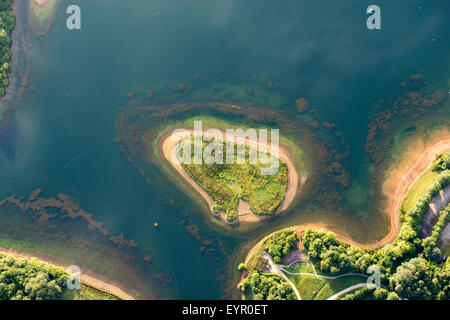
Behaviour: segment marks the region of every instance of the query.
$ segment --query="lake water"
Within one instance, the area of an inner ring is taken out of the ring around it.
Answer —
[[[152,88],[158,88],[190,79],[198,72],[205,77],[236,85],[265,85],[269,80],[280,84],[279,93],[293,102],[298,97],[305,97],[324,120],[334,123],[344,134],[351,151],[347,163],[356,187],[364,186],[364,146],[368,121],[378,100],[395,96],[401,83],[412,74],[423,73],[429,82],[437,87],[445,87],[449,78],[449,60],[450,1],[376,1],[382,11],[382,30],[367,30],[365,8],[372,3],[357,1],[314,1],[286,0],[279,2],[269,1],[143,0],[78,0],[82,13],[82,31],[69,31],[65,26],[65,1],[60,7],[51,30],[46,36],[31,39],[29,84],[37,89],[33,92],[26,92],[15,115],[15,138],[11,153],[0,153],[0,199],[12,194],[26,195],[40,186],[48,196],[65,193],[79,200],[82,208],[90,212],[112,232],[137,241],[170,273],[174,281],[174,298],[220,298],[222,293],[216,283],[216,269],[228,261],[218,261],[200,252],[200,244],[179,225],[184,209],[165,206],[157,188],[150,188],[119,151],[115,141],[114,123],[118,108],[126,103],[127,92]],[[155,221],[160,223],[159,231],[152,226]]]

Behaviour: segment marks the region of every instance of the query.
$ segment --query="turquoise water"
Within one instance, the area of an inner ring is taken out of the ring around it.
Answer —
[[[129,91],[141,91],[152,88],[165,88],[169,83],[190,82],[197,71],[205,78],[240,86],[255,85],[265,86],[268,81],[279,82],[278,92],[292,102],[299,97],[305,97],[325,121],[333,122],[344,134],[351,151],[347,164],[351,171],[354,183],[353,190],[363,190],[368,182],[364,180],[363,149],[369,116],[373,113],[378,100],[396,96],[400,83],[412,74],[424,73],[429,82],[438,87],[446,87],[449,73],[449,57],[450,3],[446,1],[377,1],[382,10],[382,31],[368,31],[365,26],[367,1],[244,1],[205,1],[79,0],[82,13],[82,31],[70,31],[65,28],[65,3],[61,5],[51,30],[46,36],[32,39],[30,54],[30,84],[36,88],[36,92],[26,92],[13,121],[14,129],[8,142],[8,153],[0,154],[0,199],[12,194],[25,195],[40,186],[48,196],[65,193],[79,200],[83,209],[94,214],[108,230],[139,242],[174,279],[174,298],[220,298],[221,292],[216,281],[216,269],[225,263],[200,253],[200,245],[178,224],[183,218],[183,208],[171,208],[163,204],[166,199],[154,188],[149,187],[119,151],[115,141],[114,123],[118,108],[127,102],[126,96]],[[158,221],[161,227],[158,231],[153,228],[153,221]]]

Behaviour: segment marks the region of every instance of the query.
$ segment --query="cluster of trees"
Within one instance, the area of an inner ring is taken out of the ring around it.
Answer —
[[[62,298],[63,289],[67,282],[68,275],[65,271],[34,259],[16,258],[10,255],[4,253],[0,253],[0,300],[48,300]]]
[[[13,0],[2,0],[0,3],[0,96],[4,94],[5,90],[8,85],[8,75],[10,56],[11,37],[11,33],[14,27],[15,23],[15,16],[13,10]]]
[[[293,231],[281,231],[274,234],[266,240],[264,248],[272,257],[275,263],[281,263],[283,257],[288,254],[291,249],[295,244],[297,240],[296,233]]]
[[[402,213],[402,225],[397,239],[392,243],[376,251],[363,250],[338,241],[333,233],[309,229],[304,231],[301,239],[311,260],[316,263],[322,272],[335,274],[351,272],[365,273],[369,265],[378,265],[381,270],[381,279],[391,291],[403,298],[418,299],[450,299],[450,263],[442,261],[442,255],[437,243],[441,231],[450,220],[450,206],[441,211],[437,222],[434,226],[432,235],[424,239],[420,239],[421,222],[433,199],[438,195],[440,190],[450,183],[450,171],[444,169],[428,190],[417,202],[414,208],[407,212]],[[378,297],[395,298],[393,294],[385,294]]]
[[[260,300],[295,300],[296,298],[295,294],[293,290],[289,284],[279,276],[275,274],[261,274],[255,271],[247,277],[240,283],[240,287],[245,297],[249,299]]]
[[[422,240],[422,244],[424,257],[428,260],[437,262],[441,259],[442,255],[441,251],[438,246],[438,239],[442,231],[445,227],[450,221],[450,204],[439,213],[439,217],[433,228],[432,235]]]

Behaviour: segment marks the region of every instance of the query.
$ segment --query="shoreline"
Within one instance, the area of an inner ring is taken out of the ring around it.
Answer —
[[[82,283],[98,290],[106,292],[115,296],[122,300],[135,300],[135,298],[130,295],[126,293],[121,289],[116,286],[107,283],[99,279],[89,275],[85,274],[81,274],[80,279]],[[62,266],[45,259],[43,259],[36,255],[23,252],[13,249],[9,249],[0,247],[0,252],[2,252],[13,256],[17,258],[24,258],[29,259],[34,258],[58,268],[65,270],[67,270],[67,266]]]
[[[413,159],[414,163],[412,165],[408,163],[406,173],[403,162],[393,170],[396,174],[390,173],[387,181],[383,185],[383,193],[389,196],[390,205],[388,207],[387,211],[390,217],[390,231],[384,238],[371,244],[358,243],[348,236],[330,227],[320,224],[306,224],[288,227],[275,231],[267,235],[255,244],[246,255],[244,263],[248,263],[250,259],[270,236],[277,232],[291,230],[300,233],[305,229],[309,228],[333,232],[338,240],[359,248],[369,250],[376,250],[394,241],[397,237],[400,227],[400,223],[401,205],[404,197],[407,193],[409,189],[421,175],[432,163],[437,155],[450,151],[450,139],[442,139],[429,146],[420,154],[419,158]],[[402,178],[396,179],[395,189],[385,188],[391,178],[396,178],[398,174]]]
[[[175,148],[179,141],[189,134],[194,135],[194,131],[191,129],[184,133],[175,135],[173,131],[166,134],[161,137],[162,143],[162,151],[164,157],[171,165],[201,196],[207,203],[210,211],[214,216],[220,216],[222,220],[223,220],[230,224],[235,223],[239,221],[244,222],[256,222],[268,219],[276,216],[283,211],[289,208],[297,193],[298,185],[301,180],[292,162],[285,152],[283,147],[279,146],[279,150],[278,159],[284,162],[287,166],[288,178],[288,182],[283,201],[281,204],[273,214],[265,216],[259,216],[254,214],[247,208],[248,204],[242,201],[238,207],[238,216],[234,222],[228,222],[223,214],[215,214],[212,209],[214,204],[213,198],[191,177],[187,173],[181,165],[176,159]],[[231,141],[237,144],[244,144],[248,142],[249,146],[256,148],[260,146],[259,142],[250,141],[249,139],[240,139],[236,136],[236,141]],[[264,144],[262,146],[270,150],[270,145]],[[202,131],[202,135],[205,136],[205,131]]]

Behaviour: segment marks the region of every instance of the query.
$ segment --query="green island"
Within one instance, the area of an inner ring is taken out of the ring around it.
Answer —
[[[0,3],[0,97],[4,94],[9,82],[8,81],[8,75],[9,65],[11,54],[10,50],[11,44],[11,33],[14,28],[15,22],[15,15],[13,9],[13,0],[5,0]]]
[[[120,300],[116,296],[82,283],[80,289],[69,290],[67,287],[67,281],[70,275],[64,270],[33,258],[19,258],[12,255],[0,252],[0,300],[100,300]]]
[[[450,300],[450,263],[447,258],[448,250],[444,243],[449,237],[442,232],[450,222],[450,206],[445,192],[450,184],[450,153],[445,153],[437,157],[431,166],[417,179],[404,198],[401,211],[401,227],[396,239],[392,242],[376,250],[368,250],[340,241],[333,232],[311,228],[292,228],[274,233],[266,238],[249,253],[245,263],[241,263],[237,269],[243,273],[239,286],[243,299],[294,299],[317,300],[332,299],[355,300],[371,299],[384,300],[418,299],[431,300]],[[367,278],[373,273],[369,270],[375,266],[380,270],[381,286],[367,285]],[[412,197],[416,200],[415,205],[405,212],[405,204],[410,202]],[[266,274],[276,274],[269,280],[261,281]],[[291,290],[285,289],[288,295],[279,289],[291,285]],[[428,179],[432,172],[435,179]],[[423,190],[419,196],[417,190]],[[288,265],[282,264],[284,260]],[[296,296],[291,293],[296,291]]]
[[[262,164],[259,156],[254,164],[249,163],[249,156],[251,152],[258,153],[255,149],[245,146],[244,157],[242,160],[246,163],[238,163],[238,157],[233,156],[233,163],[227,164],[225,151],[217,157],[221,158],[211,164],[204,163],[200,164],[194,164],[194,152],[195,148],[194,144],[200,141],[195,141],[192,135],[181,140],[178,145],[181,149],[179,153],[179,157],[183,157],[184,144],[189,144],[191,155],[189,160],[189,164],[182,162],[182,166],[192,179],[196,181],[214,200],[213,213],[218,214],[224,211],[227,221],[231,222],[235,221],[238,216],[239,207],[244,200],[248,204],[253,214],[264,216],[273,215],[283,202],[285,193],[287,188],[288,178],[287,167],[285,163],[280,160],[279,161],[279,166],[275,174],[265,175],[261,173],[261,169],[269,166],[266,164]],[[222,151],[226,149],[227,142],[218,142],[213,139],[209,144],[203,140],[201,148],[204,148],[217,142]],[[238,155],[238,144],[232,144],[233,155]],[[266,155],[272,159],[268,159],[269,163],[273,163],[273,159],[278,159],[271,155]]]

